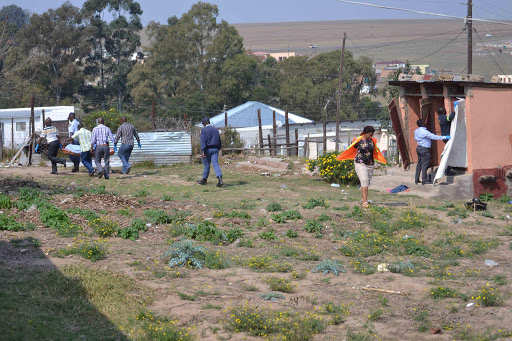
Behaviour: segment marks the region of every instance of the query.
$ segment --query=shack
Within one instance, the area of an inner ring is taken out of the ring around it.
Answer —
[[[417,163],[416,149],[417,145],[414,139],[414,131],[417,127],[416,121],[421,118],[425,120],[430,131],[439,134],[440,130],[436,109],[443,106],[448,113],[454,110],[454,101],[465,104],[457,109],[460,113],[459,132],[455,132],[452,124],[452,132],[458,140],[451,143],[452,148],[465,154],[465,167],[455,166],[472,176],[472,191],[475,197],[488,191],[498,198],[504,195],[512,196],[512,113],[511,109],[512,95],[512,84],[476,81],[477,77],[470,75],[462,78],[458,77],[446,80],[415,80],[389,81],[390,85],[399,86],[399,97],[398,104],[394,99],[388,106],[404,168],[408,169],[412,163]],[[443,163],[441,155],[445,149],[443,141],[432,141],[431,164],[434,168]],[[453,166],[448,162],[447,166]]]

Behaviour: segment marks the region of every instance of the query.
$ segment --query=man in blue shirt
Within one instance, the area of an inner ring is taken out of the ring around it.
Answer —
[[[422,118],[417,121],[418,128],[414,132],[415,139],[417,142],[417,146],[416,150],[418,157],[417,168],[416,166],[415,182],[417,185],[420,181],[420,172],[422,175],[422,184],[432,184],[432,181],[428,181],[427,175],[427,171],[430,161],[430,156],[431,140],[448,140],[452,137],[448,136],[442,136],[436,135],[427,130],[425,123]]]
[[[217,128],[210,124],[209,118],[204,118],[202,122],[203,126],[200,137],[200,146],[202,153],[203,163],[204,167],[202,179],[197,181],[200,185],[206,185],[210,170],[210,164],[213,164],[214,171],[218,179],[217,187],[223,187],[222,173],[218,161],[219,150],[222,149],[221,141],[219,132]]]

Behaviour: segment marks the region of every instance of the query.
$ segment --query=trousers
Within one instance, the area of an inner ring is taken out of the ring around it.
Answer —
[[[81,152],[81,155],[80,155],[82,163],[87,169],[89,173],[90,174],[94,172],[94,169],[92,165],[92,156],[90,151],[85,151],[87,152]]]
[[[102,146],[96,146],[95,155],[95,162],[97,169],[98,173],[103,172],[104,174],[105,179],[109,179],[109,169],[110,149],[108,145],[104,145]],[[101,161],[102,157],[104,160],[104,166],[101,165]]]
[[[204,169],[203,170],[203,179],[207,179],[209,175],[210,171],[210,166],[212,163],[214,170],[215,174],[217,177],[221,177],[222,173],[218,162],[219,150],[218,148],[207,148],[204,152],[205,156],[206,156],[203,160]]]
[[[57,173],[57,165],[58,163],[63,164],[65,164],[66,160],[66,159],[57,157],[57,154],[59,150],[60,144],[59,140],[57,140],[50,143],[49,142],[48,149],[48,158],[51,162],[52,166],[52,173]]]
[[[133,145],[123,144],[122,143],[119,149],[118,155],[122,163],[122,167],[121,172],[122,174],[126,174],[127,169],[131,166],[129,162],[129,159],[131,155],[132,151],[134,147]]]
[[[416,165],[415,181],[418,182],[420,181],[420,172],[422,176],[422,182],[424,183],[428,181],[427,174],[427,170],[430,163],[430,148],[423,147],[419,145],[416,149],[417,154],[418,158],[417,167]]]

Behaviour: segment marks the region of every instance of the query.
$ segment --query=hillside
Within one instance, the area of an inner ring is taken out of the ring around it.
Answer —
[[[244,39],[244,46],[249,50],[288,51],[304,55],[326,52],[340,48],[344,31],[348,34],[347,49],[357,56],[364,54],[371,55],[374,61],[395,59],[408,60],[415,64],[429,64],[434,69],[449,69],[458,74],[464,71],[466,66],[467,32],[463,32],[459,37],[451,42],[463,29],[464,23],[456,20],[373,20],[369,21],[334,21],[271,23],[251,23],[234,25]],[[483,41],[501,43],[512,40],[512,27],[498,24],[475,24],[474,26]],[[490,75],[502,73],[488,55],[478,55],[477,46],[481,39],[475,34],[473,39],[475,52],[473,69],[475,74]],[[503,53],[496,52],[494,58],[505,73],[512,73],[512,55],[508,51]],[[318,45],[316,51],[309,48],[310,44]],[[439,52],[429,55],[446,45],[449,44]],[[147,45],[147,38],[143,37],[143,45]],[[493,37],[485,37],[488,33]]]

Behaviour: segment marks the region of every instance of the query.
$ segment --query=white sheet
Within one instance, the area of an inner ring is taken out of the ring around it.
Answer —
[[[435,182],[444,176],[448,166],[455,167],[460,167],[464,168],[467,167],[467,137],[465,111],[465,99],[460,99],[457,103],[455,110],[456,114],[451,124],[450,133],[451,139],[447,142],[441,155],[441,160],[433,182]]]

